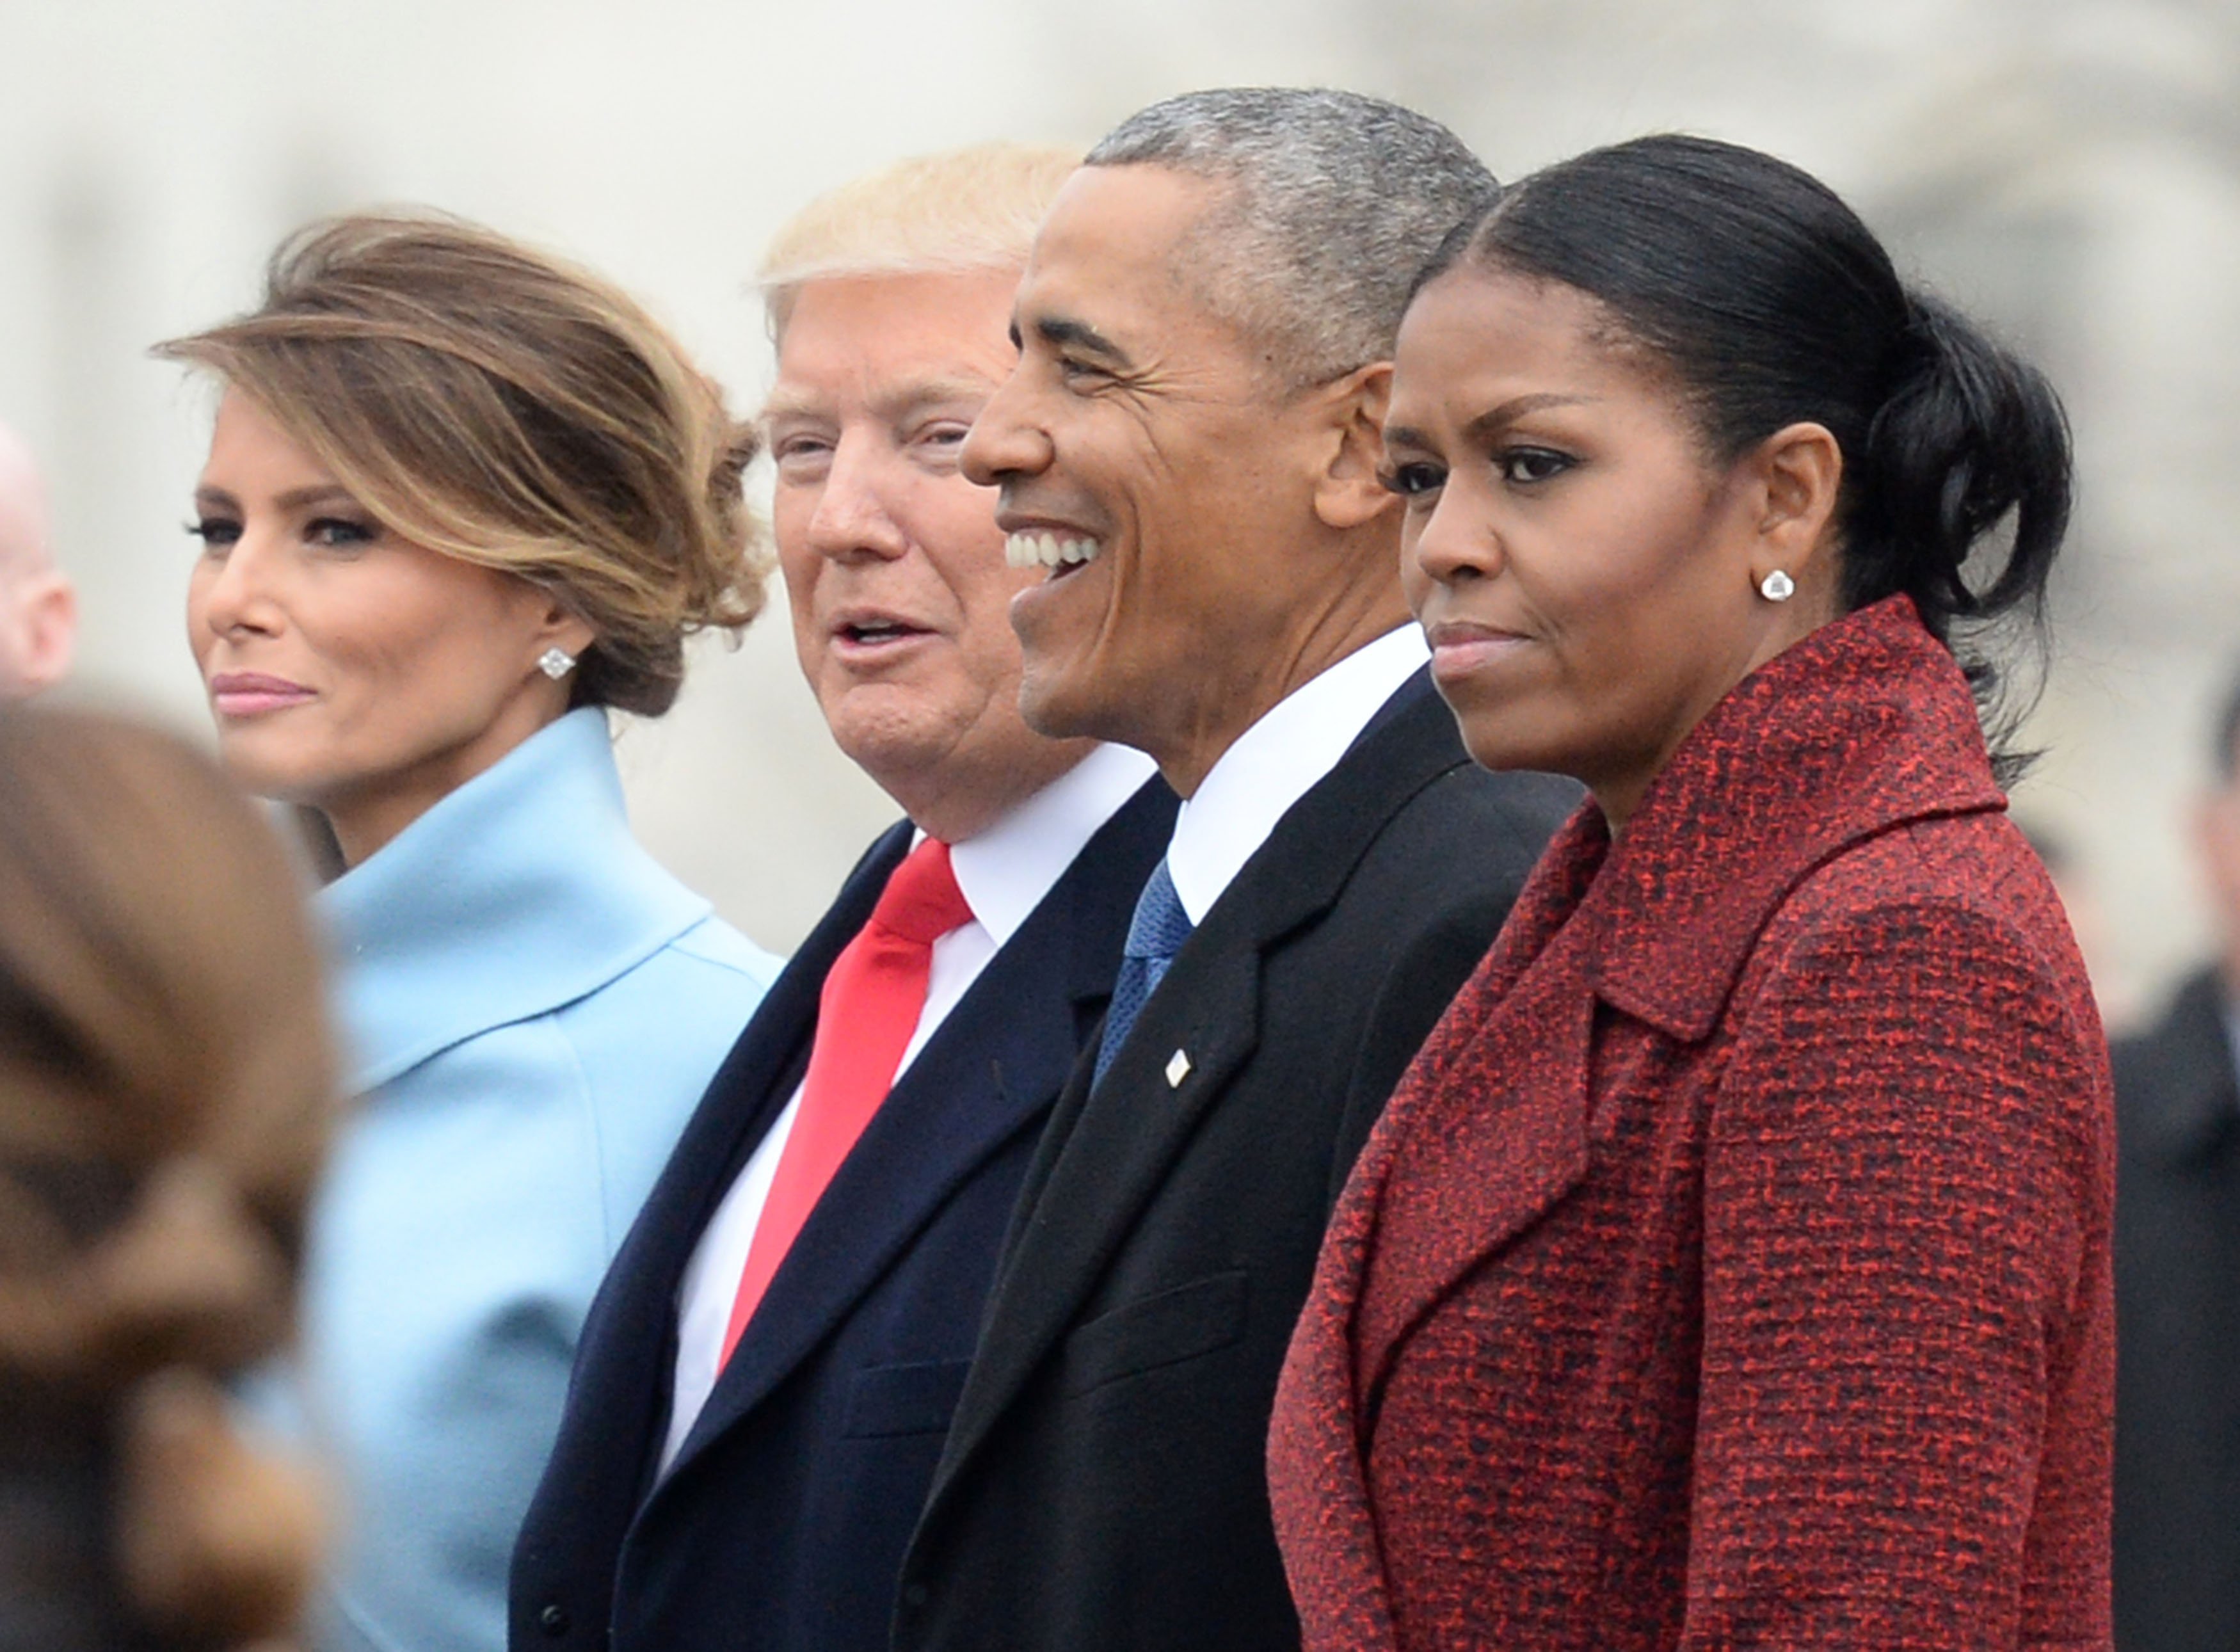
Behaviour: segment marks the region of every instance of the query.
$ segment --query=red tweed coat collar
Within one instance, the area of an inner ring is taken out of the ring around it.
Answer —
[[[1584,803],[1551,843],[1465,998],[1478,1016],[1497,1003],[1503,1031],[1537,1045],[1536,1083],[1507,1098],[1457,1111],[1436,1107],[1409,1118],[1410,1152],[1397,1156],[1373,1222],[1437,1238],[1390,1249],[1371,1246],[1357,1327],[1354,1392],[1374,1397],[1398,1342],[1448,1288],[1577,1184],[1590,1163],[1590,1055],[1596,1003],[1602,1001],[1689,1045],[1706,1038],[1719,1022],[1760,932],[1786,896],[1825,861],[1870,836],[1931,816],[2000,809],[1971,694],[1954,657],[1923,628],[1910,599],[1898,595],[1820,629],[1738,684],[1682,743],[1615,845],[1594,803]],[[1403,1090],[1440,1091],[1442,1037],[1436,1031]],[[1497,1186],[1457,1169],[1474,1163],[1506,1166]],[[1566,967],[1526,971],[1554,945]],[[1768,771],[1790,776],[1785,786],[1762,783]],[[1573,1075],[1568,1087],[1546,1082],[1563,1069]],[[1508,1002],[1515,988],[1535,1002]]]
[[[1741,683],[1686,739],[1647,792],[1620,843],[1612,849],[1599,811],[1590,803],[1577,813],[1547,856],[1555,889],[1570,889],[1608,856],[1608,863],[1575,915],[1593,928],[1594,989],[1603,1000],[1686,1042],[1703,1039],[1717,1023],[1763,924],[1791,889],[1824,861],[1869,836],[1922,818],[2004,807],[1988,765],[1972,696],[1950,653],[1923,628],[1909,597],[1893,596],[1817,631]],[[1737,783],[1737,774],[1786,776],[1783,786]]]

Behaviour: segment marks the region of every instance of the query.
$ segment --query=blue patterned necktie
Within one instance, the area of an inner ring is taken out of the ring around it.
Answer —
[[[1137,902],[1112,994],[1095,1068],[1094,1082],[1100,1083],[1143,1009],[1194,928],[1181,903],[1164,859],[1153,870]]]

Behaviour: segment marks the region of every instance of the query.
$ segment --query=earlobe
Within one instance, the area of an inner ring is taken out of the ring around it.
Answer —
[[[1759,448],[1754,463],[1761,492],[1750,580],[1770,600],[1783,601],[1819,563],[1830,539],[1843,477],[1843,456],[1832,434],[1817,423],[1800,423],[1782,429]]]

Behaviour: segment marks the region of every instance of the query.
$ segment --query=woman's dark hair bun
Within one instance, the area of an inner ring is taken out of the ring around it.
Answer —
[[[2057,396],[2043,376],[1940,301],[1907,290],[1882,244],[1840,197],[1800,169],[1756,150],[1706,138],[1662,134],[1590,152],[1526,177],[1449,238],[1417,286],[1463,263],[1559,283],[1596,298],[1623,333],[1670,369],[1710,450],[1732,460],[1790,423],[1817,422],[1834,435],[1846,463],[1839,517],[1844,601],[1852,610],[1903,592],[1965,669],[1986,716],[1997,769],[2010,778],[2023,764],[2003,744],[2028,702],[2009,696],[1983,628],[2010,614],[2024,617],[2042,642],[2045,588],[2070,514],[2070,431]],[[2003,537],[1996,570],[1982,564]]]
[[[1847,598],[1854,608],[1903,589],[1914,596],[1927,616],[1975,620],[2038,601],[2067,528],[2071,502],[2069,429],[2059,399],[2041,372],[1991,343],[1973,323],[1938,299],[1917,292],[1910,296],[1911,358],[1871,421],[1863,452],[1852,460],[1864,471],[1849,524],[1853,544],[1882,556],[1853,554],[1847,563]],[[1963,576],[1963,564],[2011,513],[2014,528],[2004,567],[1989,583],[1974,589]]]

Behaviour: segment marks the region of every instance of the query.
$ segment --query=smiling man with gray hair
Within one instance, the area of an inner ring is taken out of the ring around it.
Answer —
[[[1347,92],[1254,90],[1193,93],[1143,110],[1102,141],[1043,219],[1013,311],[1020,361],[982,410],[962,455],[967,475],[998,487],[1012,562],[1046,570],[1010,606],[1024,655],[1021,708],[1039,733],[1126,743],[1150,754],[1186,803],[1140,900],[1097,1054],[1077,1067],[1026,1176],[971,1369],[903,1574],[893,1644],[901,1652],[1042,1649],[1230,1652],[1296,1648],[1299,1633],[1273,1537],[1262,1458],[1277,1377],[1332,1202],[1396,1079],[1493,936],[1574,789],[1544,776],[1486,775],[1468,761],[1398,585],[1399,503],[1379,482],[1393,340],[1416,272],[1495,185],[1452,133],[1408,110]]]

